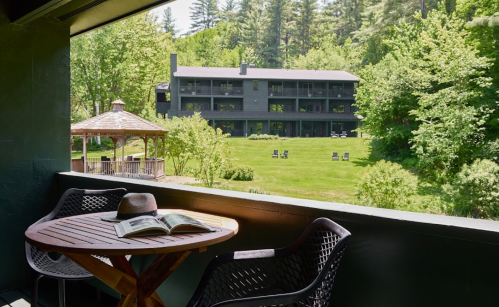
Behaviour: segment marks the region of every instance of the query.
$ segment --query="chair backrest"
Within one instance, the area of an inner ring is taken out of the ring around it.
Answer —
[[[285,254],[284,261],[280,262],[276,271],[278,274],[277,279],[288,287],[286,292],[308,292],[306,298],[298,305],[305,306],[327,306],[329,301],[334,279],[342,256],[351,235],[346,229],[326,218],[318,218],[311,223],[291,246],[285,249]]]
[[[349,154],[347,151],[344,155],[344,158],[348,159],[349,158]]]
[[[83,214],[99,212],[116,211],[123,196],[127,193],[126,189],[122,188],[106,190],[88,190],[71,188],[67,190],[61,197],[58,203],[52,212],[37,222],[38,223],[54,219]]]
[[[273,155],[278,155],[278,150],[274,150]]]
[[[346,229],[326,218],[318,218],[311,223],[294,243],[288,247],[279,249],[231,253],[219,256],[220,262],[212,262],[215,267],[208,267],[206,271],[211,273],[202,277],[210,276],[211,280],[203,280],[188,306],[210,306],[223,302],[221,306],[227,303],[232,306],[328,306],[335,276],[345,249],[351,235]],[[239,305],[237,299],[245,299]]]
[[[337,158],[338,157],[338,153],[337,152],[333,152],[333,153],[332,157],[335,158],[336,157]]]
[[[342,131],[342,135],[345,136],[347,135],[346,131]]]

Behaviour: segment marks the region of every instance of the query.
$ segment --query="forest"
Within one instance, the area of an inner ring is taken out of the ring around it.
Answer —
[[[109,110],[111,102],[118,98],[125,101],[127,110],[149,119],[154,119],[154,85],[169,81],[169,53],[176,52],[181,66],[238,67],[242,60],[257,67],[348,71],[361,79],[355,95],[359,114],[364,117],[361,129],[372,137],[373,152],[382,159],[391,160],[448,188],[462,215],[481,217],[499,216],[499,115],[497,108],[499,97],[499,0],[221,0],[196,0],[190,9],[192,22],[189,33],[179,33],[176,27],[175,12],[166,8],[162,15],[142,14],[74,38],[71,45],[71,79],[72,121],[76,122]]]

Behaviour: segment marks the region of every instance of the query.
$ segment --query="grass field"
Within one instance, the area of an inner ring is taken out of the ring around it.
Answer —
[[[327,201],[350,203],[355,203],[355,186],[363,174],[363,168],[376,161],[369,160],[370,152],[370,143],[369,139],[353,138],[292,138],[284,140],[249,140],[245,138],[231,138],[230,143],[237,165],[253,167],[254,171],[254,180],[249,182],[233,181],[229,185],[237,190],[247,191],[251,188],[268,192],[272,195],[276,195]],[[272,152],[276,149],[281,153],[285,150],[289,150],[288,159],[272,158]],[[341,156],[346,152],[350,152],[350,161],[342,161]],[[337,152],[341,159],[333,161],[332,156],[333,152]]]
[[[365,172],[365,168],[378,160],[371,155],[371,141],[367,138],[294,138],[282,140],[250,140],[246,138],[228,138],[229,143],[236,166],[248,166],[254,170],[254,181],[229,181],[220,179],[221,183],[218,187],[239,191],[248,192],[252,189],[266,194],[339,203],[359,204],[355,194],[357,184]],[[429,211],[420,205],[422,199],[437,197],[441,194],[440,189],[420,179],[420,187],[417,195],[410,198],[416,200],[409,206],[396,209],[423,212]],[[135,140],[125,147],[125,155],[135,154],[144,152],[142,140]],[[272,154],[275,149],[281,153],[285,150],[289,150],[288,159],[272,158]],[[88,153],[88,157],[112,156],[113,150]],[[165,174],[173,174],[171,160],[166,160]],[[342,161],[341,157],[346,152],[350,153],[350,161]],[[81,158],[82,152],[72,152],[72,158]],[[340,158],[334,161],[332,159],[333,152],[337,152]],[[121,157],[121,148],[116,154]],[[188,166],[193,165],[191,161]]]

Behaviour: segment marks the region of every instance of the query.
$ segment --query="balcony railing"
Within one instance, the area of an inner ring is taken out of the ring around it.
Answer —
[[[210,95],[211,93],[211,87],[209,86],[198,86],[194,87],[190,86],[180,86],[179,89],[180,94],[185,95]]]
[[[340,98],[344,97],[349,98],[353,98],[354,92],[355,92],[354,89],[330,89],[329,92],[329,97],[333,97],[333,98],[337,97]]]
[[[164,160],[162,159],[155,160],[149,159],[136,158],[132,161],[121,161],[121,157],[117,157],[115,161],[103,161],[99,158],[87,158],[87,173],[119,177],[146,179],[152,179],[164,176]],[[84,173],[84,165],[82,159],[72,159],[71,170],[77,172]]]
[[[270,97],[274,96],[278,97],[285,96],[293,96],[293,97],[297,95],[297,91],[296,88],[285,88],[281,90],[273,90],[269,89],[269,95]]]
[[[497,307],[497,256],[499,252],[499,222],[391,210],[301,199],[190,186],[179,187],[147,181],[133,181],[126,178],[95,177],[74,173],[61,173],[56,175],[54,186],[58,195],[69,188],[76,187],[92,189],[122,187],[133,192],[153,192],[159,208],[179,208],[226,216],[238,220],[239,230],[237,235],[225,242],[209,246],[208,252],[191,254],[188,262],[181,265],[175,271],[175,278],[168,278],[156,292],[167,306],[185,305],[194,292],[207,263],[214,255],[229,251],[255,249],[269,249],[286,246],[295,240],[305,227],[316,217],[328,217],[352,232],[352,238],[341,261],[332,291],[331,306],[349,306],[353,307],[376,306],[398,307],[403,306],[464,306]],[[151,260],[146,257],[135,256],[134,263],[137,267],[144,267]]]
[[[217,95],[236,96],[242,96],[243,94],[243,88],[241,87],[234,87],[230,88],[220,87],[213,87],[213,95]]]

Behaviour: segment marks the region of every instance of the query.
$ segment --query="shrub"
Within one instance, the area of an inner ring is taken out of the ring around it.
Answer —
[[[258,134],[257,134],[252,134],[247,138],[250,140],[273,140],[284,139],[286,138],[282,138],[277,135]]]
[[[417,189],[417,178],[409,172],[403,169],[400,165],[383,160],[379,160],[375,165],[367,167],[365,176],[358,185],[356,194],[358,198],[363,205],[392,209],[398,206],[408,205],[410,203],[409,196],[414,195]]]
[[[249,193],[257,194],[270,195],[270,192],[263,190],[261,190],[257,188],[250,188],[249,191]]]
[[[241,181],[249,181],[253,180],[253,169],[249,167],[232,167],[222,172],[221,177],[225,179]]]
[[[489,160],[483,160],[477,159],[470,165],[464,165],[459,173],[457,173],[452,182],[452,188],[448,191],[451,196],[454,203],[454,213],[461,216],[466,216],[478,218],[491,218],[499,216],[499,165]]]

